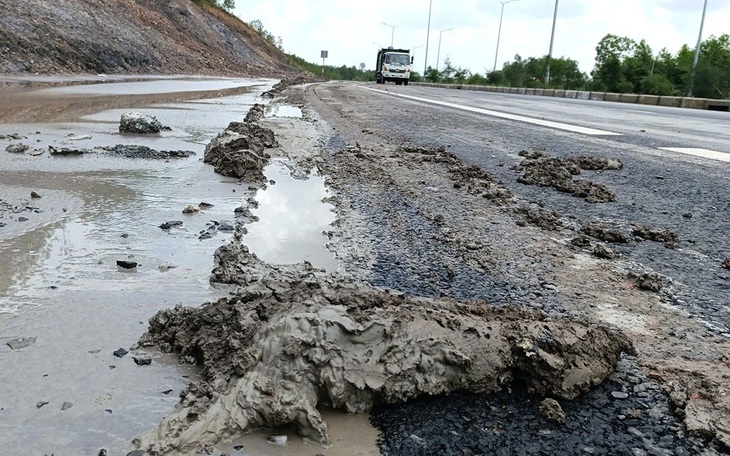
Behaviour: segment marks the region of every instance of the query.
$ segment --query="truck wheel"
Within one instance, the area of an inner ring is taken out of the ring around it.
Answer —
[[[408,82],[410,81],[406,80],[403,82],[406,86],[410,83]]]

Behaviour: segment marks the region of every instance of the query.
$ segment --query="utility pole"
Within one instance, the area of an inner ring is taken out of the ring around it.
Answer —
[[[395,26],[383,22],[382,24],[384,25],[392,28],[391,41],[390,47],[392,48],[393,47],[394,39],[394,34]]]
[[[500,2],[502,6],[501,7],[500,21],[499,24],[497,44],[495,54],[494,66],[493,71],[496,71],[500,41],[502,24],[504,9],[504,7],[506,4],[514,2],[519,0],[510,0],[508,1],[504,1]]]
[[[550,73],[552,56],[554,40],[555,31],[556,23],[558,8],[558,0],[555,1],[555,6],[551,36],[550,45],[547,63],[547,71],[546,75],[545,86],[548,87],[550,82]]]
[[[430,32],[431,14],[432,0],[429,0],[429,9],[428,20],[427,33],[426,46],[424,62],[424,69],[423,76],[425,79],[427,68],[427,64],[429,44]]]
[[[437,56],[436,70],[438,71],[439,65],[440,52],[441,42],[441,37],[443,33],[444,32],[449,31],[454,29],[452,28],[448,28],[450,29],[440,30],[439,39],[439,43],[438,47]]]
[[[696,74],[696,67],[698,63],[701,45],[703,30],[707,7],[708,1],[709,0],[705,0],[703,10],[700,28],[698,39],[695,51],[693,63],[690,80],[690,85],[688,93],[688,97],[693,97],[694,82]]]

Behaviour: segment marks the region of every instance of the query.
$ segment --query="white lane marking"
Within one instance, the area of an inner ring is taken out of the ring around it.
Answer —
[[[538,125],[587,135],[596,136],[619,136],[622,134],[611,132],[572,125],[506,113],[479,108],[441,101],[384,91],[370,88],[366,88],[367,90],[399,97],[458,109],[478,113],[510,120]]]
[[[728,153],[719,152],[706,149],[698,148],[667,147],[662,147],[661,150],[664,150],[679,153],[690,155],[722,161],[726,162],[730,162],[730,154]]]

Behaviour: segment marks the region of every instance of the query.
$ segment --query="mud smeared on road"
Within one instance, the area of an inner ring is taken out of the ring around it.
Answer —
[[[149,330],[139,342],[144,346],[154,346],[196,359],[203,367],[204,380],[183,394],[180,407],[151,432],[137,439],[138,446],[157,455],[200,450],[258,427],[293,424],[301,435],[327,445],[327,427],[316,408],[323,405],[356,413],[367,412],[377,403],[394,403],[417,397],[459,391],[482,393],[494,392],[518,379],[531,393],[571,400],[596,385],[612,372],[622,352],[634,351],[628,339],[616,330],[572,319],[552,319],[541,313],[508,306],[497,308],[486,302],[417,298],[364,285],[338,274],[329,274],[305,264],[286,267],[270,266],[249,253],[245,246],[238,244],[232,256],[230,246],[218,255],[218,278],[226,277],[242,286],[235,295],[196,309],[179,307],[162,311],[151,319]]]
[[[616,196],[603,185],[587,180],[574,180],[573,176],[581,175],[581,170],[591,170],[595,171],[610,170],[620,170],[623,166],[620,160],[581,156],[564,158],[547,156],[541,151],[521,151],[519,155],[526,158],[515,168],[524,174],[518,178],[518,182],[529,185],[552,187],[560,191],[565,192],[584,199],[590,203],[612,202],[616,200]]]

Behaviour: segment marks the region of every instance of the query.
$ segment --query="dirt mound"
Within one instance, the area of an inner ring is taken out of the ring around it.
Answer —
[[[539,151],[528,152],[522,151],[518,154],[526,159],[518,165],[517,169],[522,171],[523,175],[518,178],[518,182],[525,184],[552,187],[558,190],[583,198],[589,203],[610,202],[616,201],[615,195],[604,186],[597,183],[585,180],[574,180],[573,176],[581,175],[581,170],[617,170],[623,168],[621,162],[617,160],[583,156],[563,158],[555,157],[550,157]]]
[[[270,90],[263,93],[262,96],[270,98],[274,98],[284,93],[286,89],[292,86],[324,81],[326,80],[313,74],[305,71],[296,76],[284,78],[278,83],[273,86]]]
[[[236,17],[218,9],[188,0],[148,1],[124,0],[59,0],[51,2],[40,0],[2,1],[3,13],[0,17],[0,73],[124,73],[219,74],[282,77],[298,71],[288,65],[286,56]]]
[[[398,151],[415,157],[415,162],[440,163],[446,165],[450,176],[454,182],[454,188],[465,188],[472,194],[480,194],[485,198],[500,204],[505,204],[514,197],[512,193],[500,183],[494,180],[491,174],[480,167],[466,165],[455,155],[442,146],[438,148],[423,148],[403,146]]]
[[[666,228],[657,228],[636,224],[633,227],[633,235],[646,240],[665,243],[669,247],[674,247],[678,241],[678,237],[676,233]]]
[[[139,342],[144,346],[156,346],[194,359],[203,366],[204,380],[182,396],[181,406],[153,431],[136,440],[137,446],[158,455],[199,450],[257,427],[293,424],[301,434],[325,444],[330,437],[316,406],[326,405],[352,413],[366,412],[377,403],[401,402],[410,398],[460,390],[481,393],[496,391],[518,378],[531,393],[569,399],[588,391],[612,372],[622,352],[634,351],[626,336],[613,330],[575,320],[554,320],[541,313],[508,306],[496,308],[485,302],[465,302],[449,299],[414,298],[356,283],[348,278],[314,269],[308,264],[285,267],[268,266],[238,244],[236,269],[247,271],[249,279],[235,295],[197,308],[178,308],[161,311],[150,320],[149,330]]]
[[[231,122],[227,128],[206,146],[204,156],[204,162],[212,164],[216,172],[225,176],[236,177],[251,182],[262,182],[266,179],[262,171],[268,163],[271,156],[264,152],[266,148],[278,147],[273,131],[267,128],[261,127],[257,122],[263,115],[263,107],[257,103],[251,108],[244,122]]]
[[[605,242],[614,243],[630,243],[630,235],[624,230],[617,227],[611,227],[599,222],[590,222],[582,228],[582,232],[587,235],[601,240]]]

